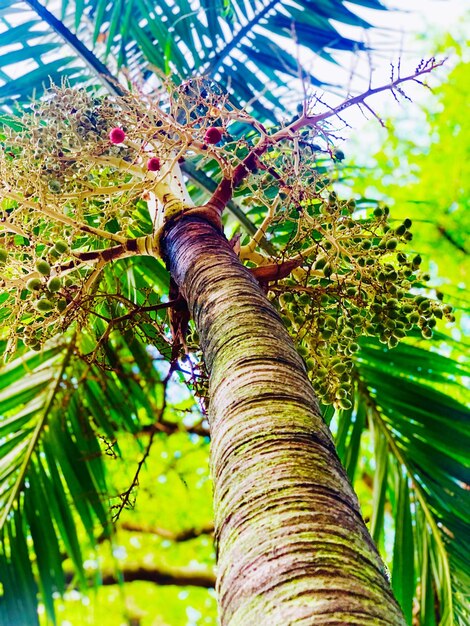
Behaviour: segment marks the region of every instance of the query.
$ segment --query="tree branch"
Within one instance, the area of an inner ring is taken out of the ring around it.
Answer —
[[[422,66],[417,68],[414,73],[404,77],[399,76],[388,84],[375,88],[369,89],[361,94],[345,100],[339,105],[323,113],[314,116],[302,115],[285,129],[275,134],[271,139],[275,139],[277,135],[281,135],[284,131],[292,133],[305,126],[315,126],[320,122],[333,116],[337,116],[342,111],[352,106],[364,103],[366,99],[372,96],[385,91],[389,91],[393,92],[401,83],[413,81],[420,82],[416,80],[418,77],[431,72],[438,67],[444,65],[445,59],[438,61],[432,58]]]
[[[461,252],[466,255],[468,254],[468,253],[465,247],[455,240],[453,236],[441,225],[438,224],[437,227],[438,232],[453,246]]]
[[[120,524],[120,528],[129,531],[157,535],[165,539],[177,542],[182,542],[190,540],[203,535],[211,535],[214,531],[213,523],[208,524],[200,528],[190,528],[182,530],[178,532],[174,532],[168,529],[128,521]]]
[[[110,571],[105,571],[101,573],[101,577],[100,584],[104,586],[118,584],[123,580],[126,582],[141,581],[150,582],[160,585],[193,586],[205,588],[213,588],[215,585],[215,576],[212,570],[207,568],[202,569],[198,569],[187,567],[182,567],[167,569],[162,567],[136,566],[129,565],[118,572]],[[73,583],[75,576],[71,573],[67,573],[65,578],[68,584]],[[90,581],[90,587],[96,584]]]
[[[234,191],[237,187],[249,174],[257,169],[260,156],[266,152],[269,147],[285,140],[291,140],[295,138],[298,131],[306,126],[315,127],[320,123],[332,117],[338,116],[343,111],[350,107],[363,105],[370,109],[365,103],[365,99],[385,91],[391,91],[396,98],[395,90],[404,95],[399,85],[411,81],[421,83],[418,78],[433,71],[444,63],[445,59],[437,62],[433,57],[427,61],[420,63],[413,74],[402,77],[392,78],[390,82],[377,88],[370,88],[366,91],[356,96],[348,98],[338,105],[316,115],[311,115],[304,113],[286,127],[279,130],[271,135],[263,133],[257,143],[239,165],[235,167],[231,175],[224,177],[205,206],[212,208],[221,214],[227,204],[231,199]]]
[[[155,430],[170,435],[179,432],[185,432],[204,437],[210,437],[210,433],[209,428],[205,427],[200,423],[197,423],[191,426],[186,426],[180,423],[167,421],[163,419],[156,423],[143,426],[139,432],[144,433],[151,433]]]

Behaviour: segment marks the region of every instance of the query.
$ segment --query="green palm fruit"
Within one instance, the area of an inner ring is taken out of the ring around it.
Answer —
[[[57,309],[60,311],[58,312],[63,312],[67,307],[67,302],[65,298],[62,298],[58,300],[57,305]],[[194,338],[193,336],[193,340],[195,341]]]
[[[324,320],[324,323],[325,327],[332,329],[336,327],[336,319],[331,316],[326,316]]]
[[[325,257],[321,256],[317,258],[314,264],[314,269],[315,269],[319,270],[324,268],[327,263],[327,261]]]
[[[54,245],[54,247],[57,251],[57,252],[61,254],[67,251],[69,247],[67,243],[63,240],[57,240]]]
[[[26,282],[26,288],[30,291],[38,290],[42,287],[42,282],[39,278],[35,277],[30,279]]]
[[[338,404],[341,409],[344,410],[348,410],[352,408],[352,401],[347,398],[342,398],[338,400]]]
[[[283,323],[286,328],[290,328],[292,326],[292,322],[291,318],[285,315],[281,315],[281,319]]]
[[[49,300],[45,298],[42,298],[36,302],[36,309],[41,312],[47,312],[51,311],[54,307],[53,303]]]
[[[342,363],[337,363],[337,364],[332,367],[334,368],[332,368],[335,373],[340,374],[344,373],[346,369],[346,365],[345,364],[341,362]]]
[[[55,277],[50,278],[47,284],[47,287],[49,291],[54,292],[58,292],[61,287],[61,279],[57,276],[53,276]]]
[[[333,271],[333,269],[329,263],[327,263],[323,268],[323,272],[324,276],[328,278],[329,277],[332,275]]]
[[[48,189],[53,193],[60,193],[61,189],[61,185],[59,181],[55,179],[51,179],[48,183]]]
[[[406,255],[404,253],[400,252],[398,252],[397,255],[397,259],[400,264],[402,264],[406,263],[407,259]]]
[[[39,272],[43,275],[48,276],[50,273],[51,269],[50,265],[46,260],[42,259],[36,263],[36,268],[38,272]]]

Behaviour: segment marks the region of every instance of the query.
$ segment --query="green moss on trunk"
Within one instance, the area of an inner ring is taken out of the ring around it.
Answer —
[[[210,376],[211,467],[213,476],[216,537],[218,548],[218,591],[222,626],[317,624],[404,625],[404,620],[390,589],[381,560],[363,522],[356,497],[336,454],[330,433],[319,412],[316,398],[307,376],[304,365],[280,319],[247,269],[243,267],[224,237],[202,219],[187,217],[169,227],[164,239],[164,249],[169,269],[185,297],[197,327]]]

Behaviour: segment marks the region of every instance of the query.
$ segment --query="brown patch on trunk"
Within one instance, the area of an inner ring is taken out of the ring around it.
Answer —
[[[280,280],[287,277],[291,272],[302,264],[302,259],[297,259],[295,260],[288,260],[283,262],[260,266],[255,268],[250,268],[250,272],[256,279],[264,291],[267,291],[269,282]]]

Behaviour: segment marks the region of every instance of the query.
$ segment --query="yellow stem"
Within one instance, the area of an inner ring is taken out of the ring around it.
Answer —
[[[243,261],[250,261],[260,266],[266,265],[272,262],[272,258],[268,257],[261,253],[254,250],[250,250],[247,245],[240,248],[240,253],[239,258]]]
[[[97,196],[106,195],[111,195],[114,193],[119,192],[119,193],[132,190],[143,191],[146,187],[143,182],[136,183],[137,182],[123,183],[116,185],[105,187],[99,187],[86,191],[61,194],[60,199],[80,199]],[[52,196],[52,194],[47,194],[45,198],[56,198],[56,196]]]
[[[240,251],[240,259],[247,259],[247,254],[253,253],[255,249],[260,243],[266,233],[267,229],[271,223],[275,213],[275,211],[280,201],[279,197],[268,207],[268,211],[261,225],[251,239],[247,245],[241,246]]]
[[[119,243],[125,243],[127,238],[84,224],[78,222],[72,218],[46,207],[37,202],[28,201],[19,194],[3,190],[0,194],[4,197],[9,198],[27,207],[40,212],[55,220],[87,233],[94,234],[102,238],[118,242]]]
[[[131,172],[140,178],[145,178],[145,171],[142,166],[132,164],[128,162],[121,158],[117,158],[109,156],[103,157],[92,156],[91,159],[94,163],[104,165],[109,165],[123,171],[127,172]]]

